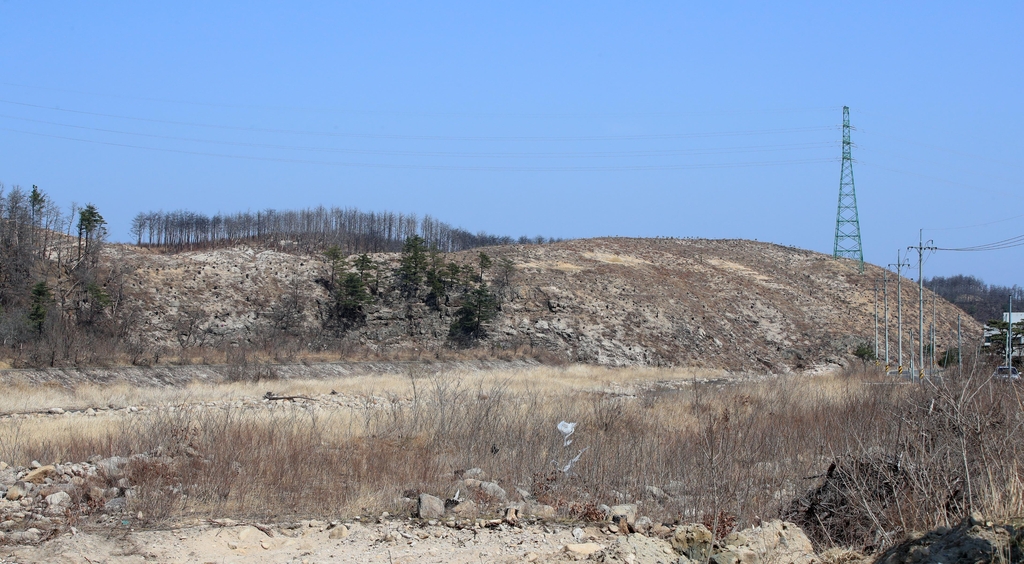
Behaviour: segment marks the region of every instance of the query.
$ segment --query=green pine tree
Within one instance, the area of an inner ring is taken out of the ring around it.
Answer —
[[[31,301],[28,319],[35,330],[40,334],[42,333],[45,323],[50,304],[52,300],[52,294],[45,282],[40,281],[33,286],[31,293]]]

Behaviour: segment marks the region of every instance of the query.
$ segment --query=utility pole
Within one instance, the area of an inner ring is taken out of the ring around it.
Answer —
[[[1012,306],[1013,302],[1012,297],[1012,293],[1009,296],[1008,323],[1006,342],[1006,366],[1012,366],[1012,311],[1013,313]]]
[[[919,341],[919,369],[924,370],[924,329],[923,325],[924,313],[923,290],[923,254],[925,250],[935,250],[938,248],[934,246],[925,247],[923,241],[923,228],[919,232],[919,246],[908,246],[908,250],[915,249],[918,251],[919,281],[919,329],[918,333]],[[929,239],[928,243],[934,242]],[[913,341],[910,342],[911,346],[913,346]]]
[[[878,288],[876,283],[874,287],[874,357],[877,366],[879,347],[878,336],[878,313],[877,300]]]
[[[888,268],[883,271],[883,294],[884,310],[883,314],[884,324],[885,354],[885,366],[886,372],[888,372],[890,361],[890,347],[888,318],[887,283],[887,278]]]
[[[902,339],[903,335],[902,330],[902,301],[901,282],[902,278],[901,271],[904,266],[909,267],[909,260],[905,264],[898,249],[898,262],[895,264],[889,264],[890,267],[895,266],[897,275],[897,312],[898,366],[899,371],[902,372],[903,362]]]
[[[864,273],[864,263],[858,212],[856,200],[852,162],[849,107],[843,106],[843,130],[841,174],[834,247],[834,258],[849,258],[858,261],[859,272]]]

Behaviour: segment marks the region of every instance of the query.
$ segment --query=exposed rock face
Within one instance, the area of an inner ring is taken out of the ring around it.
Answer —
[[[494,267],[485,275],[501,299],[499,315],[487,325],[486,350],[514,350],[522,354],[546,353],[565,360],[610,365],[694,365],[739,371],[780,372],[856,362],[852,354],[858,344],[874,343],[874,289],[883,271],[869,264],[861,275],[850,263],[810,251],[751,241],[602,238],[533,246],[512,246],[483,249],[497,261],[508,259],[514,266],[506,280]],[[321,325],[327,293],[317,281],[328,275],[325,258],[244,247],[163,255],[135,248],[111,246],[106,254],[126,269],[124,294],[141,311],[140,339],[170,348],[244,343],[272,325],[311,334]],[[344,341],[382,354],[414,353],[430,357],[449,346],[448,334],[457,303],[426,304],[422,296],[406,297],[391,287],[385,274],[364,322],[346,332]],[[936,323],[940,350],[955,342],[957,309],[939,298]],[[398,254],[371,255],[386,274],[397,265]],[[964,315],[964,335],[968,341],[980,336],[981,326]],[[446,259],[466,265],[474,264],[478,250],[449,255]],[[904,281],[904,301],[917,302],[916,284]],[[895,302],[895,286],[889,288],[890,305]],[[916,313],[911,310],[908,322],[916,324]],[[889,307],[891,322],[895,323],[895,307]]]

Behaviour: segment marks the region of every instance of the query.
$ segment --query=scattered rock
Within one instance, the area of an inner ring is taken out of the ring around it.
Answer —
[[[474,517],[477,513],[477,505],[471,500],[466,500],[453,507],[449,510],[454,514],[461,517]]]
[[[71,497],[66,491],[59,491],[48,496],[46,496],[45,500],[49,508],[56,508],[66,506],[71,503]]]
[[[529,491],[522,488],[516,487],[515,491],[522,501],[527,503],[535,501],[534,497]]]
[[[125,497],[116,497],[111,499],[104,504],[104,511],[110,513],[114,513],[121,512],[125,510],[127,505],[127,501]]]
[[[604,546],[591,542],[586,543],[579,543],[567,544],[564,549],[566,553],[587,557],[604,550]]]
[[[467,478],[463,480],[464,487],[472,491],[478,491],[491,498],[503,502],[507,501],[507,492],[497,484],[493,482],[487,482],[472,478]]]
[[[669,543],[660,539],[650,538],[640,534],[633,534],[626,536],[622,536],[612,545],[595,559],[599,562],[610,564],[676,564],[679,560]]]
[[[18,501],[28,494],[29,488],[28,484],[22,481],[19,481],[9,487],[6,494],[5,499],[12,501]]]
[[[121,479],[124,475],[123,468],[129,461],[126,457],[115,456],[97,461],[96,464],[97,469],[103,473],[107,477],[113,479]]]
[[[713,537],[710,531],[703,524],[689,524],[677,527],[671,540],[671,544],[675,551],[691,560],[706,561],[710,558],[712,549]]]
[[[330,539],[339,539],[346,538],[350,534],[349,530],[345,525],[341,524],[331,529],[328,535]]]
[[[761,564],[762,561],[758,554],[748,547],[731,547],[731,548],[713,555],[708,562],[711,564]]]
[[[42,537],[42,532],[38,529],[33,527],[21,532],[15,532],[7,534],[7,540],[13,544],[31,544],[38,543]]]
[[[59,407],[53,407],[48,409],[48,413],[50,414],[57,415],[61,415],[65,413],[65,410]]]
[[[802,529],[792,523],[779,520],[773,520],[756,527],[743,530],[740,535],[746,542],[740,544],[749,546],[764,562],[782,562],[794,564],[809,564],[817,561],[813,545]]]
[[[611,507],[608,514],[609,519],[618,526],[619,530],[624,532],[635,525],[637,514],[637,506],[634,504],[625,504]]]
[[[480,483],[480,490],[488,496],[495,499],[502,501],[502,502],[507,501],[507,494],[505,490],[493,482],[485,482]]]
[[[55,466],[51,465],[47,465],[45,466],[40,466],[31,471],[24,477],[24,481],[36,484],[42,484],[46,478],[52,477],[53,475],[57,473]]]
[[[661,488],[654,486],[646,486],[645,491],[646,495],[660,502],[663,502],[667,500],[669,496]]]
[[[549,505],[543,504],[530,504],[527,509],[527,513],[532,516],[542,519],[553,519],[557,516],[557,512],[555,508]]]
[[[445,508],[442,500],[429,494],[421,493],[418,499],[418,516],[423,519],[437,519],[443,516]]]

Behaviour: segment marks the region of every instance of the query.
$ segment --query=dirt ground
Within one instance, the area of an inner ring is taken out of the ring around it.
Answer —
[[[0,563],[117,564],[152,562],[181,563],[369,563],[406,564],[505,562],[559,562],[573,559],[565,550],[565,545],[578,542],[569,526],[544,524],[528,525],[521,528],[508,526],[456,529],[442,525],[422,525],[409,521],[387,521],[373,524],[349,523],[347,536],[340,538],[336,527],[328,529],[329,524],[315,522],[271,527],[268,534],[249,524],[205,525],[168,530],[139,531],[120,529],[69,532],[35,546],[0,546]],[[588,534],[606,546],[615,537],[590,527]]]

